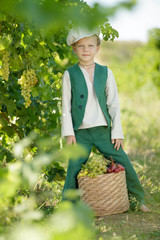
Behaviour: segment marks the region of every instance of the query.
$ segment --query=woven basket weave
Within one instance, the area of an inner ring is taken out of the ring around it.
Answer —
[[[82,192],[81,199],[83,201],[94,210],[96,215],[98,216],[102,216],[115,214],[124,212],[128,210],[129,208],[129,203],[127,189],[126,184],[126,180],[125,171],[121,171],[118,173],[112,173],[100,175],[94,178],[91,178],[87,176],[85,177],[81,177],[78,179],[78,183],[79,187]]]

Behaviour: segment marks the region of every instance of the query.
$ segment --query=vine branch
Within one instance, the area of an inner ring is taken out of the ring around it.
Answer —
[[[11,126],[15,131],[18,135],[21,140],[22,138],[17,130],[15,126],[15,124],[11,123],[9,119],[7,117],[2,111],[1,113],[2,115],[9,124],[11,124]]]

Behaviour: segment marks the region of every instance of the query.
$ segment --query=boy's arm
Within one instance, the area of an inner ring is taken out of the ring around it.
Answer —
[[[69,75],[68,71],[65,71],[64,76],[63,74],[62,85],[62,124],[61,133],[62,137],[66,137],[66,140],[68,144],[76,143],[74,133],[72,121],[71,112],[71,87]]]
[[[108,77],[106,86],[107,104],[108,110],[111,117],[112,122],[111,135],[112,143],[115,143],[115,146],[121,145],[123,147],[122,143],[122,139],[124,139],[121,123],[120,118],[120,108],[119,103],[118,92],[116,84],[112,71],[109,68],[108,70]]]

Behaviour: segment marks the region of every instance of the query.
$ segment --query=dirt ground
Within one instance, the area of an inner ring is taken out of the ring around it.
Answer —
[[[125,239],[146,240],[154,239],[155,240],[159,240],[160,238],[160,214],[158,211],[154,210],[150,213],[142,213],[138,211],[137,212],[131,211],[125,213],[114,215],[107,216],[103,217],[97,217],[95,223],[95,224],[97,228],[97,233],[98,238],[96,238],[101,240],[110,239]]]

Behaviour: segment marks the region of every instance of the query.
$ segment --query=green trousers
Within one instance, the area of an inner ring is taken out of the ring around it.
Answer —
[[[105,126],[98,126],[100,127],[96,127],[85,129],[80,129],[75,131],[76,142],[82,145],[87,149],[88,155],[84,158],[79,159],[75,161],[76,160],[69,160],[69,161],[66,178],[64,186],[62,193],[62,200],[65,200],[64,192],[69,189],[74,189],[78,188],[77,178],[77,174],[79,173],[82,164],[86,163],[91,152],[93,146],[95,146],[99,151],[101,153],[106,157],[108,157],[112,156],[113,159],[118,163],[119,163],[125,167],[126,175],[126,179],[128,191],[128,194],[136,198],[136,200],[140,203],[144,203],[144,192],[137,175],[127,155],[121,147],[120,146],[119,150],[114,149],[114,144],[111,143],[111,128],[109,128]]]

